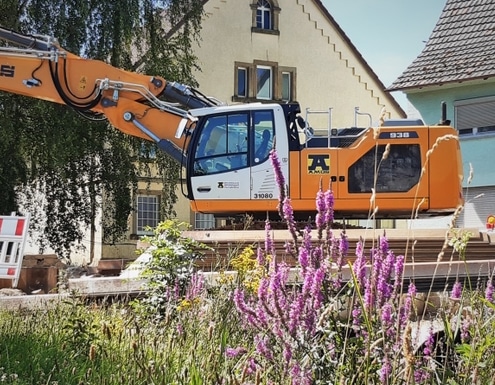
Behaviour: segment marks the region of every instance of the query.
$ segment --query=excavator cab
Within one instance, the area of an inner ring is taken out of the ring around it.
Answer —
[[[195,210],[205,212],[226,212],[275,211],[278,194],[278,187],[275,183],[274,171],[269,159],[270,150],[275,147],[279,155],[286,153],[285,160],[288,156],[288,138],[283,108],[278,104],[246,104],[246,105],[218,107],[210,109],[191,110],[190,113],[198,119],[190,148],[195,149],[188,154],[188,196]],[[287,160],[285,162],[285,176],[289,177]]]

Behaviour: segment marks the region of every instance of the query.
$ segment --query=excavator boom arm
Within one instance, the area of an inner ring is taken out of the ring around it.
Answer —
[[[183,128],[197,120],[188,114],[187,109],[215,105],[216,102],[202,96],[197,96],[189,87],[167,81],[160,77],[125,71],[98,60],[85,59],[60,48],[56,40],[49,37],[23,35],[0,27],[0,39],[15,43],[15,47],[0,47],[0,90],[66,105],[80,111],[90,111],[104,115],[114,127],[126,134],[157,142],[162,149],[170,153],[177,161],[182,157],[176,152],[183,147],[184,138],[181,134]],[[162,101],[163,96],[174,102]]]

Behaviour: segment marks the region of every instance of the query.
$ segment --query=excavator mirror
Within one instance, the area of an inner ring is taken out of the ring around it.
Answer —
[[[306,127],[306,121],[301,116],[297,116],[297,123],[300,128],[303,129]]]
[[[186,126],[188,122],[188,120],[183,118],[180,122],[178,126],[176,131],[175,138],[180,139],[182,136]]]
[[[310,140],[314,135],[314,131],[312,127],[308,125],[305,119],[299,115],[299,116],[296,117],[296,120],[298,128],[299,141],[302,145],[303,144]]]

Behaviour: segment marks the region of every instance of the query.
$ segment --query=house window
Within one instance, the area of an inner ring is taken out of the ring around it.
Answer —
[[[238,67],[237,70],[237,75],[236,84],[237,82],[236,91],[236,96],[242,98],[246,98],[248,95],[248,69],[243,67]]]
[[[491,134],[495,134],[495,97],[486,97],[454,102],[455,117],[456,127],[460,136],[470,136]]]
[[[282,72],[281,91],[281,97],[283,101],[290,101],[291,99],[291,73],[289,72]]]
[[[262,29],[272,29],[272,21],[271,23],[272,15],[271,4],[266,0],[260,0],[257,2],[256,23],[256,27]]]
[[[256,98],[264,100],[272,100],[272,86],[273,80],[272,71],[272,67],[264,66],[257,66],[256,72],[257,76],[256,75],[257,86],[256,90],[257,90]]]
[[[213,214],[197,213],[195,213],[195,229],[202,230],[211,229],[215,228],[215,218]]]
[[[279,18],[280,8],[277,0],[255,0],[251,3],[252,17],[252,32],[259,33],[265,33],[270,34],[279,35],[278,27],[279,23]]]
[[[157,148],[155,143],[151,142],[145,142],[141,143],[139,154],[141,158],[148,159],[156,159],[156,152]]]
[[[295,90],[296,78],[296,69],[292,67],[279,66],[278,63],[265,61],[256,61],[253,63],[247,63],[235,62],[235,88],[234,95],[232,99],[235,102],[276,101],[290,102],[296,100]]]
[[[138,195],[136,199],[136,216],[137,220],[136,227],[136,233],[142,235],[151,233],[148,228],[154,228],[158,225],[160,209],[159,204],[159,195]]]

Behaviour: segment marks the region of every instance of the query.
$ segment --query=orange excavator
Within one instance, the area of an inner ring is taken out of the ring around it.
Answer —
[[[375,128],[330,128],[324,137],[315,135],[303,117],[298,103],[254,103],[226,105],[188,86],[168,81],[160,77],[125,71],[100,61],[85,59],[63,49],[56,40],[47,36],[25,35],[0,27],[0,38],[9,42],[8,46],[0,48],[0,90],[66,105],[76,110],[103,114],[112,126],[126,134],[153,141],[181,164],[186,173],[187,189],[184,193],[189,200],[193,211],[229,215],[248,213],[266,218],[267,212],[277,212],[279,192],[269,155],[271,148],[276,150],[296,217],[314,216],[316,194],[321,185],[325,189],[330,186],[334,193],[336,215],[349,218],[367,218],[371,210],[376,217],[410,218],[413,212],[420,216],[445,215],[453,212],[462,202],[462,162],[456,130],[446,125],[430,126],[405,124],[401,121]]]

